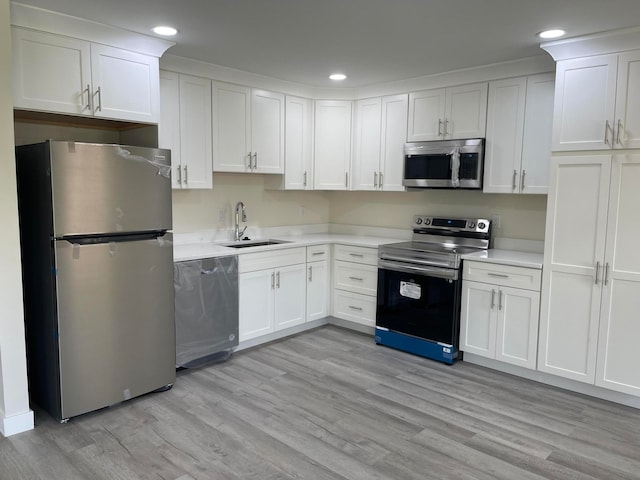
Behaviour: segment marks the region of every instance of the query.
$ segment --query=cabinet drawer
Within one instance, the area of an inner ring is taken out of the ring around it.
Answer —
[[[329,245],[315,245],[313,246],[308,246],[306,252],[307,258],[306,256],[307,262],[311,262],[325,260],[329,259]]]
[[[377,248],[363,247],[336,244],[334,247],[334,256],[336,260],[341,260],[375,266],[377,265],[378,257],[378,252]]]
[[[290,248],[243,254],[239,254],[239,273],[274,268],[303,263],[306,262],[306,247],[295,247]]]
[[[333,314],[335,317],[370,326],[375,326],[376,308],[376,298],[355,293],[338,290],[334,290],[333,300],[334,310]]]
[[[464,260],[463,279],[503,286],[539,291],[541,283],[541,270],[533,268],[520,267],[481,262],[477,262]]]
[[[364,265],[341,261],[334,262],[334,288],[346,290],[353,292],[376,297],[377,287],[377,267],[368,265]]]

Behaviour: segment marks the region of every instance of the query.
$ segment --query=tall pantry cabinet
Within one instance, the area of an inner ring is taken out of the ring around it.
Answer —
[[[640,240],[640,217],[637,210],[640,200],[640,144],[634,140],[640,137],[640,93],[640,51],[604,52],[591,37],[580,51],[591,48],[599,55],[571,59],[567,43],[552,42],[546,49],[558,60],[553,130],[553,150],[548,201],[538,353],[538,370],[640,397],[640,373],[634,355],[640,330],[640,256],[636,253]],[[627,37],[620,44],[640,48],[640,37],[633,40]],[[615,44],[610,37],[605,45]]]

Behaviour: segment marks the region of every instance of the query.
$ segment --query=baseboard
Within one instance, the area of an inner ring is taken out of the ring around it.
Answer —
[[[20,414],[7,417],[4,416],[4,412],[0,411],[0,433],[6,437],[34,429],[34,415],[32,410],[27,410],[29,411]]]
[[[235,351],[239,351],[276,340],[289,336],[327,324],[329,317],[326,317],[321,319],[312,321],[282,330],[271,333],[255,338],[241,341]]]
[[[332,316],[327,317],[329,324],[338,326],[352,330],[357,331],[361,333],[370,334],[373,338],[375,331],[375,327],[371,326],[365,325],[336,317]]]
[[[594,397],[635,408],[640,409],[640,398],[635,396],[614,391],[592,385],[537,371],[532,370],[476,355],[464,351],[463,361],[503,372],[574,392]]]

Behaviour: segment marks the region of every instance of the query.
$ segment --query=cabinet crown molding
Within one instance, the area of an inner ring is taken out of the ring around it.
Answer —
[[[588,35],[541,43],[540,48],[546,51],[557,61],[596,55],[616,53],[632,50],[640,49],[640,27],[633,27],[629,28],[601,32]]]
[[[10,9],[12,26],[36,30],[116,47],[160,58],[166,50],[173,46],[175,42],[149,36],[107,25],[15,2],[11,2]]]

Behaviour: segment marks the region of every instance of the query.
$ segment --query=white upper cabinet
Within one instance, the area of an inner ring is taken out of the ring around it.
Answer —
[[[355,103],[354,134],[354,154],[352,166],[352,190],[371,190],[402,191],[406,190],[402,184],[403,162],[403,150],[406,139],[407,125],[408,95],[403,94],[362,100]]]
[[[487,118],[486,152],[483,191],[490,193],[529,193],[546,194],[548,189],[548,175],[551,152],[551,138],[554,91],[554,75],[549,73],[490,82]]]
[[[605,55],[560,61],[557,64],[557,72],[553,135],[553,151],[584,150],[598,150],[640,148],[640,50],[616,55]]]
[[[214,148],[213,171],[226,172],[284,173],[284,126],[285,118],[284,95],[221,82],[213,82],[213,138]]]
[[[13,75],[14,107],[24,109],[150,123],[158,123],[160,106],[158,58],[117,48],[53,34],[22,29],[13,27]]]
[[[351,136],[351,117],[352,101],[317,100],[315,104],[314,173],[314,188],[318,190],[348,190],[350,185],[349,172],[350,168]]]
[[[160,71],[161,103],[161,115],[158,138],[160,148],[170,148],[172,152],[172,188],[206,189],[212,187],[211,101],[211,81],[204,78],[170,72]]]
[[[284,189],[304,190],[313,188],[312,149],[312,139],[313,135],[312,122],[312,115],[313,105],[310,99],[288,96],[285,100],[285,162]]]
[[[409,93],[409,113],[407,142],[445,139],[459,139],[484,137],[486,129],[487,95],[488,83],[480,83]]]

